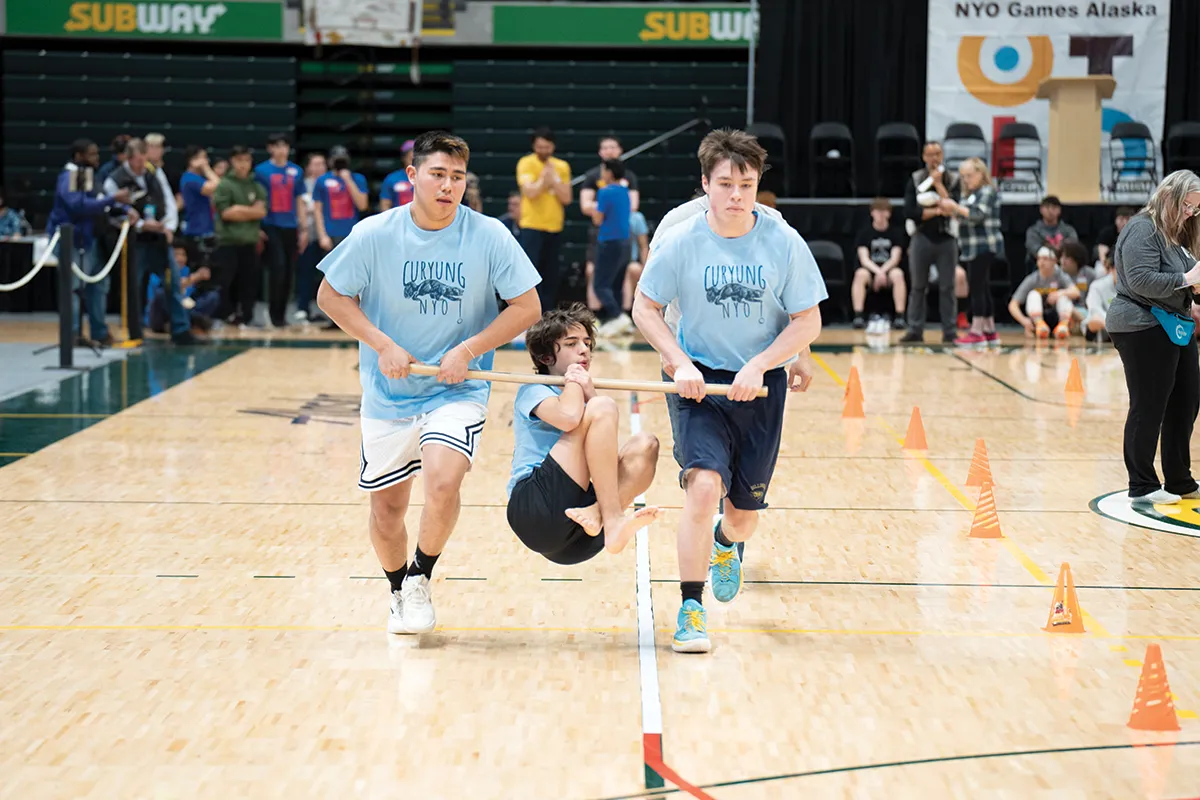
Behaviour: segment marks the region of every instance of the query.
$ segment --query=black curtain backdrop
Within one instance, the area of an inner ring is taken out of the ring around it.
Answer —
[[[879,125],[895,121],[912,123],[924,137],[926,109],[926,55],[928,43],[928,0],[761,0],[761,30],[756,83],[755,121],[779,123],[786,135],[794,174],[794,190],[803,197],[809,193],[809,133],[817,122],[843,122],[854,135],[858,194],[865,197],[875,194],[874,137]],[[1165,117],[1166,128],[1176,121],[1200,120],[1200,0],[1171,0],[1171,28],[1169,42]],[[1153,132],[1161,139],[1166,130]]]
[[[784,129],[794,169],[794,191],[807,196],[809,185],[809,132],[818,122],[840,122],[848,125],[854,136],[858,194],[871,197],[875,191],[874,136],[879,126],[888,122],[909,122],[924,134],[925,117],[927,22],[928,0],[761,0],[760,46],[756,79],[755,121],[777,123]]]
[[[1171,0],[1171,28],[1169,37],[1165,113],[1165,128],[1169,129],[1173,123],[1183,121],[1200,121],[1200,2],[1196,0]],[[1165,130],[1157,133],[1161,136],[1167,134]]]

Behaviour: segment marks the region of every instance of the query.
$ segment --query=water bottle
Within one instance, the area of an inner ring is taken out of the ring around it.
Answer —
[[[150,221],[154,221],[156,218],[156,204],[150,203],[145,206],[143,214],[143,219]]]

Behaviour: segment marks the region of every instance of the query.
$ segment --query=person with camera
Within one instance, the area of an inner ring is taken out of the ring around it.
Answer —
[[[333,147],[329,153],[330,171],[317,180],[314,186],[312,199],[318,243],[322,251],[329,252],[348,236],[362,213],[367,210],[369,201],[367,181],[362,173],[351,171],[349,154],[345,147]]]
[[[72,145],[71,160],[64,168],[57,180],[53,205],[47,224],[47,233],[52,236],[62,224],[74,225],[74,258],[83,273],[94,277],[100,266],[94,232],[94,222],[98,214],[130,202],[129,189],[119,189],[110,194],[98,196],[94,189],[94,171],[99,165],[99,147],[89,139],[78,139]],[[114,341],[105,320],[109,278],[93,283],[85,283],[73,275],[72,312],[73,337],[81,344],[112,345]],[[89,320],[90,340],[84,340],[81,335],[81,323],[79,311],[80,284]]]

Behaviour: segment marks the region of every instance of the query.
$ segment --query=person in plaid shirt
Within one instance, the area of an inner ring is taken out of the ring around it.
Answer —
[[[970,330],[958,336],[956,344],[962,346],[999,346],[1000,341],[995,329],[995,310],[990,288],[990,273],[993,262],[998,258],[1004,258],[1004,244],[1001,229],[1001,201],[984,163],[978,158],[970,158],[961,163],[960,170],[964,200],[960,203],[950,198],[941,199],[940,204],[947,213],[965,218],[964,224],[960,225],[958,238],[960,259],[968,273],[971,307],[973,318]]]

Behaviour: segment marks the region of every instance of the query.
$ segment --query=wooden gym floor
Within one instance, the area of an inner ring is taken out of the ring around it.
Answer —
[[[1160,509],[1126,524],[1120,496],[1089,506],[1125,484],[1120,442],[1125,394],[1119,362],[1111,349],[1008,348],[996,353],[851,348],[854,333],[830,332],[817,353],[819,371],[810,393],[791,396],[779,466],[759,532],[746,548],[745,590],[731,606],[707,602],[714,652],[690,657],[669,651],[678,597],[674,531],[681,503],[662,398],[640,396],[635,424],[664,440],[659,473],[646,499],[668,510],[634,548],[568,569],[524,551],[505,525],[504,504],[511,449],[511,386],[495,386],[481,455],[464,488],[462,518],[435,575],[438,630],[419,639],[386,635],[387,591],[366,535],[366,497],[356,489],[358,446],[356,352],[334,336],[311,342],[237,341],[186,350],[152,344],[126,359],[0,405],[0,798],[370,798],[877,797],[1183,797],[1200,792],[1200,517],[1193,508]],[[1181,731],[1143,734],[1127,728],[1148,644],[1160,644]],[[979,490],[963,487],[977,437],[987,441],[1003,540],[968,539]],[[1088,631],[1079,635],[1043,633],[1062,562],[1069,561]],[[596,358],[597,374],[657,379],[654,354],[617,349]],[[866,419],[842,420],[843,383],[854,365],[863,377]],[[1080,363],[1087,397],[1075,423],[1063,393],[1072,357]],[[901,446],[914,404],[921,408],[929,451],[909,454]],[[524,352],[503,351],[497,369],[528,370]]]

